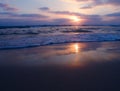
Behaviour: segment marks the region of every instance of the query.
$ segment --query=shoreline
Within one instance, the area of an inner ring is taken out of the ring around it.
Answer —
[[[120,42],[120,40],[116,40],[110,41],[112,40],[108,41],[109,40],[105,41],[87,41],[75,42],[71,42],[59,43],[55,44],[57,43],[53,43],[44,45],[37,45],[33,46],[35,45],[31,46],[20,47],[16,47],[4,48],[0,48],[0,50],[11,50],[20,49],[33,48],[46,46],[50,46],[59,45],[57,46],[61,45],[75,43],[100,43],[104,42],[102,43],[107,42],[105,43],[109,42],[107,43],[112,42]]]

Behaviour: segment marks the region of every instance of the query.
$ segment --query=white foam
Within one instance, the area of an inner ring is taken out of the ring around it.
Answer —
[[[96,42],[103,41],[113,41],[120,40],[120,33],[86,33],[84,34],[63,34],[51,35],[47,35],[41,36],[43,35],[29,37],[29,36],[17,38],[9,39],[0,39],[0,49],[5,48],[18,48],[27,47],[36,46],[40,46],[54,44],[66,43],[75,42],[91,42],[98,41]]]

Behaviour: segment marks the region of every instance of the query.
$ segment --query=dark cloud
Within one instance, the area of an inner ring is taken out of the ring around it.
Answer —
[[[82,9],[87,9],[92,8],[99,5],[107,4],[114,5],[115,7],[115,5],[119,6],[120,4],[120,0],[73,0],[79,2],[84,2],[86,4],[83,6],[79,8]]]
[[[81,6],[80,9],[87,9],[94,8],[90,5],[83,5],[85,6]]]
[[[42,7],[38,9],[40,9],[40,10],[44,11],[48,11],[51,10],[47,7]]]
[[[33,19],[36,18],[47,18],[47,16],[40,15],[36,14],[21,14],[9,13],[5,12],[7,13],[2,12],[4,13],[0,13],[1,14],[6,15],[13,16],[14,18],[13,20],[9,18],[7,19],[1,20],[1,22],[5,23],[3,24],[7,23],[5,24],[10,24],[11,21],[12,25],[14,24],[19,24],[17,25],[23,24],[23,25],[26,24],[30,25],[29,24],[31,25],[32,24],[48,24],[52,25],[50,24],[55,25],[67,25],[72,24],[70,19],[63,18],[59,18],[51,20],[50,21],[49,17],[47,21],[43,20],[45,21],[37,20],[39,21]],[[78,13],[71,12],[65,11],[57,11],[53,13],[56,14],[63,14],[70,15],[74,15],[78,17],[80,17],[80,18],[85,20],[84,23],[85,24],[99,24],[99,25],[103,23],[101,17],[98,15],[86,15]],[[19,18],[15,19],[15,18],[16,17],[20,17],[20,20]],[[17,22],[18,20],[18,23]],[[24,23],[23,22],[24,20]]]
[[[48,22],[44,20],[45,21],[39,20],[40,21],[28,19],[16,19],[6,18],[4,19],[0,19],[0,26],[19,26],[32,25],[38,25],[47,24]]]
[[[47,24],[52,25],[67,25],[72,24],[71,20],[70,19],[62,18],[57,18],[56,16],[56,19],[49,19],[49,17],[44,15],[38,14],[20,14],[13,12],[1,12],[0,15],[7,16],[9,17],[2,19],[2,16],[0,19],[0,23],[1,27],[3,25],[47,25],[45,24],[49,25]],[[78,17],[79,19],[79,17],[84,20],[83,24],[88,25],[101,25],[116,24],[120,24],[120,17],[117,17],[115,16],[120,16],[120,12],[106,15],[105,18],[106,16],[109,17],[114,17],[116,18],[113,19],[108,21],[104,21],[103,18],[105,16],[95,15],[87,15],[79,13],[67,11],[52,11],[48,10],[50,11],[44,11],[52,14],[61,15],[66,15],[71,16],[73,15]]]
[[[34,18],[32,17],[39,18],[48,18],[48,16],[37,14],[21,14],[16,16],[23,17],[31,17]]]
[[[120,5],[120,0],[108,0],[108,3],[115,5]]]
[[[88,16],[84,16],[85,21],[84,24],[93,25],[98,25],[105,24],[102,20],[101,16],[97,15],[86,15]]]
[[[101,19],[102,21],[101,16],[97,15],[86,15],[78,13],[66,11],[49,11],[49,13],[55,14],[60,15],[58,14],[63,15],[71,15],[69,16],[73,15],[81,18],[82,19],[83,19],[86,21],[83,23],[88,24],[100,24],[102,22]],[[28,20],[32,19],[31,20],[31,22],[33,22],[33,24],[38,24],[39,21],[32,21],[33,20],[35,19],[33,18],[47,18],[49,17],[47,16],[36,14],[18,14],[6,12],[4,13],[5,12],[1,13],[0,14],[7,15],[8,15],[15,18],[16,17],[23,19],[25,18],[24,22],[26,19],[27,21],[27,18],[31,18],[29,19]],[[57,25],[55,24],[59,25],[63,24],[61,25],[65,24],[63,25],[68,24],[72,24],[70,19],[63,18],[60,18],[51,20],[48,19],[48,21],[44,21],[44,23],[42,20],[42,24],[50,24]],[[14,20],[14,21],[18,21],[17,20]],[[18,20],[19,21],[20,21],[22,20]],[[28,24],[30,23],[25,23]]]
[[[2,3],[0,3],[0,8],[6,11],[18,11],[18,9],[14,7],[11,7],[10,5]]]
[[[9,12],[0,12],[0,15],[4,15],[13,16],[17,14],[10,12]]]
[[[119,19],[120,21],[120,18],[117,18],[116,16],[120,16],[120,13],[116,13],[107,15],[108,16],[114,16],[115,18],[113,19],[115,20],[104,21],[103,18],[105,16],[97,15],[87,15],[79,13],[72,12],[66,11],[49,11],[49,13],[61,15],[71,15],[69,16],[73,15],[79,17],[84,20],[84,23],[82,24],[93,25],[102,25],[115,24],[120,24]],[[62,22],[61,23],[66,22],[66,25],[67,24],[71,23],[66,21],[70,21],[71,20],[66,20],[62,19],[64,20],[60,19],[61,20],[58,19],[59,20],[56,19],[57,22],[58,20],[60,24],[60,21]]]
[[[44,15],[38,14],[19,14],[11,12],[0,12],[0,15],[4,15],[9,16],[12,18],[17,18],[15,17],[24,18],[32,18],[30,19],[35,18],[47,18],[49,17]]]
[[[120,25],[120,17],[114,17],[112,20],[104,22],[105,23],[109,25]]]
[[[101,4],[109,2],[111,0],[75,0],[73,1],[82,2],[90,2],[98,4]]]
[[[73,12],[65,11],[49,11],[49,13],[61,15],[67,15],[71,16],[71,15],[75,16],[83,18],[81,19],[85,19],[88,18],[86,19],[92,18],[92,19],[96,18],[100,18],[102,16],[98,15],[88,15],[80,13]]]
[[[85,4],[83,6],[80,7],[80,9],[90,9],[95,7],[99,5],[107,4],[108,2],[107,0],[84,0],[84,1],[83,0],[77,0],[78,2],[84,2]],[[91,2],[88,2],[88,1],[91,1]],[[88,3],[87,2],[88,2]]]
[[[71,24],[69,19],[64,18],[60,18],[58,19],[53,19],[50,23],[50,24],[57,25],[67,25]]]
[[[106,16],[115,17],[120,17],[120,12],[115,13],[109,14]]]
[[[79,15],[79,13],[72,12],[66,11],[49,11],[49,13],[57,14],[70,15]]]
[[[84,14],[79,13],[75,12],[65,11],[48,11],[48,13],[59,15],[69,15],[73,16],[71,15],[79,16],[83,16]]]
[[[107,21],[108,25],[111,21],[112,23],[112,24],[116,25],[120,24],[120,12],[116,12],[118,13],[114,13],[106,15],[106,17],[111,18],[112,18],[112,20],[108,22]]]
[[[0,26],[9,26],[24,25],[22,26],[27,25],[68,25],[72,24],[70,20],[69,19],[61,18],[50,20],[51,19],[45,20],[40,20],[28,19],[20,18],[22,19],[16,18],[11,19],[13,18],[4,18],[6,19],[2,18],[4,19],[0,19]],[[94,16],[85,16],[83,17],[85,21],[81,24],[88,25],[116,25],[120,24],[120,17],[116,17],[115,19],[108,21],[104,21],[101,19],[102,18],[96,15],[92,15]]]
[[[5,19],[0,19],[1,23],[0,21],[0,26],[13,26],[24,25],[22,26],[29,25],[57,25],[70,24],[68,19],[64,19],[64,18],[49,20],[50,21],[41,20],[37,21],[39,20],[32,20],[28,19],[30,20],[22,19],[12,19],[9,18]]]
[[[81,13],[77,13],[68,11],[53,11],[49,9],[51,8],[46,7],[42,7],[38,9],[48,13],[61,15],[79,15]]]
[[[55,12],[51,12],[57,14],[61,14],[65,15],[63,14],[70,15],[74,15],[78,17],[79,17],[84,20],[83,24],[88,25],[116,25],[120,24],[120,20],[119,22],[120,18],[120,17],[116,17],[116,16],[120,16],[120,13],[115,13],[104,16],[98,15],[87,15],[79,13],[70,12],[66,11],[57,11]],[[114,16],[114,19],[108,21],[104,21],[103,18],[103,17],[107,17],[105,16]],[[59,20],[56,19],[57,22],[58,20],[60,24],[60,20],[62,24],[64,22],[67,24],[71,23],[69,22],[71,21],[66,19],[65,21],[65,19],[61,20],[63,19],[57,19]]]

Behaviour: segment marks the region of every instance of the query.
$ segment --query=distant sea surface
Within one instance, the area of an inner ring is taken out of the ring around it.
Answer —
[[[0,29],[0,49],[13,48],[21,48],[28,47],[41,46],[55,44],[67,43],[80,42],[95,42],[112,41],[119,41],[120,39],[120,26],[41,26],[37,27],[26,27],[16,28],[18,27],[9,28],[5,27]]]

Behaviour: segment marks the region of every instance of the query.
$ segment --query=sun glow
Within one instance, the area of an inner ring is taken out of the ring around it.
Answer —
[[[76,16],[71,16],[70,19],[75,22],[80,22],[80,19]]]

